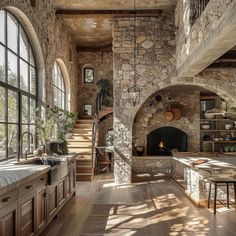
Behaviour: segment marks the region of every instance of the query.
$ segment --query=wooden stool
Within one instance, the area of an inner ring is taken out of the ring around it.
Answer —
[[[236,203],[236,179],[217,179],[209,178],[208,180],[210,183],[209,189],[208,204],[208,208],[210,208],[211,194],[212,184],[214,184],[214,214],[216,214],[216,208],[217,194],[217,190],[218,184],[226,184],[227,192],[226,191],[227,199],[227,208],[229,208],[229,185],[232,184],[234,185],[235,205]]]

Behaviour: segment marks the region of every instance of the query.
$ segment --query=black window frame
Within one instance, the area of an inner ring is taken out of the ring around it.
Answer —
[[[20,148],[20,144],[23,127],[23,125],[27,126],[27,131],[31,131],[30,127],[35,126],[35,122],[31,124],[30,116],[31,112],[28,110],[27,118],[27,122],[22,122],[22,104],[23,96],[27,97],[27,109],[31,109],[30,103],[32,98],[35,104],[35,108],[39,105],[38,80],[38,75],[37,66],[35,62],[35,57],[33,53],[32,46],[28,36],[24,28],[16,16],[7,10],[0,10],[4,12],[5,36],[4,43],[0,42],[0,46],[3,47],[4,52],[5,66],[4,71],[5,69],[5,81],[0,81],[0,86],[5,92],[5,105],[4,103],[5,116],[4,121],[0,121],[0,125],[4,125],[5,127],[6,145],[5,143],[6,154],[5,158],[0,159],[0,162],[10,159],[15,159],[19,160],[22,155]],[[17,36],[16,40],[17,46],[17,50],[16,52],[9,48],[8,41],[8,34],[7,36],[8,28],[8,14],[16,22],[17,28]],[[8,84],[8,54],[9,52],[16,56],[17,60],[17,76],[16,74],[17,81],[17,85],[15,86]],[[17,113],[16,121],[14,122],[8,120],[9,115],[8,114],[8,93],[9,91],[13,92],[17,94],[16,99],[16,115]],[[9,142],[8,137],[9,133],[8,131],[9,125],[15,125],[17,129],[16,134],[16,152],[13,156],[9,157],[8,142]],[[21,69],[20,65],[21,61],[27,64],[27,68],[28,72],[27,74],[28,78],[28,91],[23,90],[20,86],[21,76]],[[25,34],[27,42],[27,54],[28,59],[22,58],[20,51],[20,35],[21,31]],[[35,85],[35,94],[31,93],[31,68],[33,68],[35,72]],[[34,127],[35,131],[34,140],[34,149],[37,144],[36,127]],[[30,138],[27,134],[27,146],[30,151]],[[31,53],[34,60],[33,65],[31,62]]]

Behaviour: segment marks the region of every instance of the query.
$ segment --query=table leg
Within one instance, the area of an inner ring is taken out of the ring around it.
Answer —
[[[229,183],[227,183],[227,208],[229,208]]]
[[[210,208],[211,194],[211,180],[209,183],[209,189],[208,202],[208,208]]]
[[[214,197],[214,214],[216,214],[216,207],[217,193],[217,183],[215,183]]]

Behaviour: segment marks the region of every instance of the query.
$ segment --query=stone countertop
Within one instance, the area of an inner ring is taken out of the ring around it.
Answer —
[[[168,159],[173,159],[173,157],[171,156],[133,156],[132,159],[139,160],[137,159],[142,160],[140,159],[144,160],[143,159],[149,160],[147,159],[152,160],[156,160],[154,159],[158,160],[163,159],[170,160]]]
[[[39,176],[43,174],[48,172],[50,170],[51,166],[47,165],[44,165],[32,164],[29,162],[33,160],[32,158],[28,163],[17,163],[11,162],[13,163],[0,164],[0,194],[3,194],[14,189],[18,187],[24,183],[38,177]],[[77,155],[76,153],[69,153],[71,154],[57,156],[57,158],[59,158],[64,162],[69,162],[75,159]]]
[[[21,164],[5,164],[7,165],[2,164],[4,165],[0,165],[0,194],[2,194],[12,190],[18,187],[24,183],[38,177],[39,176],[43,174],[48,172],[50,170],[50,166],[49,165],[45,165]]]
[[[218,175],[222,177],[229,178],[236,178],[236,157],[217,157],[213,158],[205,157],[182,157],[184,158],[178,157],[173,157],[173,159],[180,162],[189,167],[195,171],[199,172],[203,177],[208,177],[213,176],[217,177]],[[199,160],[206,160],[208,161],[202,164],[192,165],[192,161],[193,162]]]

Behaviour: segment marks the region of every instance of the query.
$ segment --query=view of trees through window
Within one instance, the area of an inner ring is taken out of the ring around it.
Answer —
[[[54,106],[56,106],[62,109],[66,109],[66,100],[65,102],[66,97],[64,79],[59,65],[57,64],[59,63],[55,63],[54,65],[53,72],[53,92]]]
[[[33,116],[36,106],[37,96],[36,70],[34,58],[30,44],[23,28],[14,16],[7,11],[1,10],[0,13],[0,102],[0,160],[17,157],[19,154],[19,148],[20,138],[23,132],[28,131],[36,135],[35,128],[35,124]],[[23,151],[29,151],[33,149],[33,147],[30,143],[30,138],[27,133],[22,141],[23,147]]]

